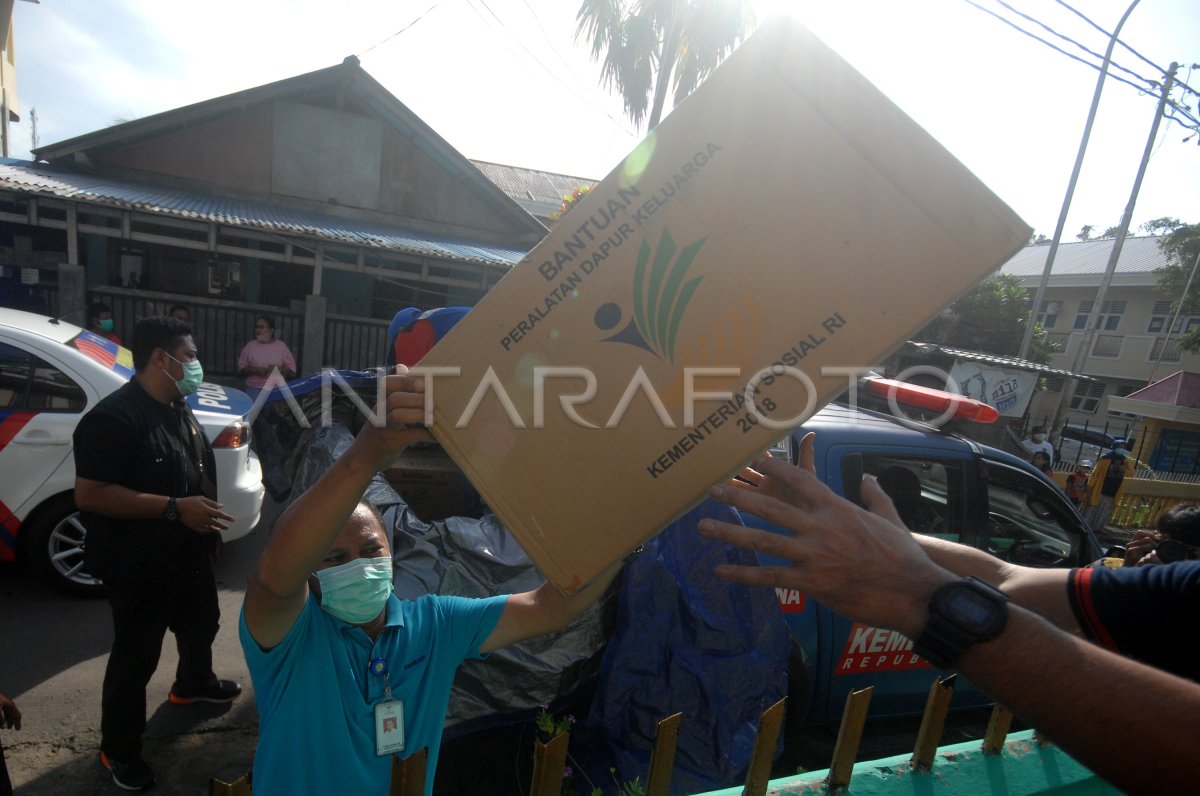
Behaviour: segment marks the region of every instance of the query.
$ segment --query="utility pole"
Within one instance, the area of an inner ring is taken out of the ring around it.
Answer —
[[[1039,284],[1034,297],[1019,353],[1020,359],[1028,359],[1035,321],[1043,300],[1047,285],[1060,243],[1087,147],[1109,65],[1121,29],[1140,0],[1133,0],[1113,31],[1101,66],[1084,130],[1073,169]]]
[[[1160,349],[1153,368],[1147,382],[1147,386],[1153,383],[1155,375],[1170,341],[1180,314],[1186,302],[1190,288],[1200,263],[1200,253],[1198,253],[1186,282],[1178,305],[1167,329],[1167,335]]]
[[[1088,316],[1081,342],[1070,373],[1074,374],[1081,371],[1089,354],[1101,310],[1128,230],[1139,191],[1156,138],[1178,65],[1172,61],[1164,81],[1156,112],[1131,193],[1124,212],[1095,301]],[[1069,375],[1063,388],[1051,428],[1060,429],[1069,404],[1068,396],[1074,394],[1078,379]]]

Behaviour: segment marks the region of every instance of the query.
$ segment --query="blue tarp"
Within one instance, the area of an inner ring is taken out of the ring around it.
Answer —
[[[616,627],[604,655],[598,689],[579,740],[605,753],[586,764],[596,783],[610,783],[614,767],[619,781],[646,780],[657,722],[677,712],[683,712],[671,792],[683,794],[744,783],[762,711],[786,695],[789,633],[772,590],[736,585],[717,579],[713,573],[717,564],[754,564],[754,555],[699,535],[697,524],[704,516],[740,523],[735,510],[708,500],[683,516],[648,543],[625,568]]]

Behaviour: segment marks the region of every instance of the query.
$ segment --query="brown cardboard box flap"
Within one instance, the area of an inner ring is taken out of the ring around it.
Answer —
[[[839,369],[870,366],[1026,243],[1031,230],[946,151],[850,67],[797,23],[780,22],[757,32],[619,166],[560,221],[545,239],[420,362],[422,368],[454,368],[458,375],[432,375],[437,420],[432,431],[549,579],[572,592],[702,498],[707,486],[723,479],[842,389],[852,377]]]

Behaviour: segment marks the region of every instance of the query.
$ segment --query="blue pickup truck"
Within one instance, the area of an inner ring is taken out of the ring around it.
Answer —
[[[800,439],[809,431],[815,432],[815,464],[818,476],[835,492],[855,500],[862,475],[873,475],[892,498],[902,518],[912,530],[976,547],[1010,562],[1028,566],[1065,567],[1085,565],[1101,555],[1096,540],[1062,492],[1026,462],[1004,452],[949,433],[867,409],[831,403],[788,437],[776,453],[796,460]],[[874,685],[871,716],[919,714],[937,671],[911,651],[911,641],[896,632],[850,622],[799,592],[779,589],[776,594],[793,643],[789,696],[789,725],[834,722],[840,718],[845,699],[852,690]],[[966,682],[956,687],[955,707],[987,704],[986,696]],[[756,517],[744,515],[745,524],[786,533]],[[762,564],[778,564],[778,560],[760,556]]]

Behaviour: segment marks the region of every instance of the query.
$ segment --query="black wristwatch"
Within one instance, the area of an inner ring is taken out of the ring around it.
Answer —
[[[1005,594],[974,576],[945,584],[935,591],[929,602],[929,620],[920,637],[914,640],[913,651],[940,669],[951,669],[965,650],[971,646],[995,638],[1003,631],[1008,617],[1007,598]]]
[[[178,520],[180,515],[178,509],[176,497],[169,497],[163,513],[163,518],[173,522]]]

